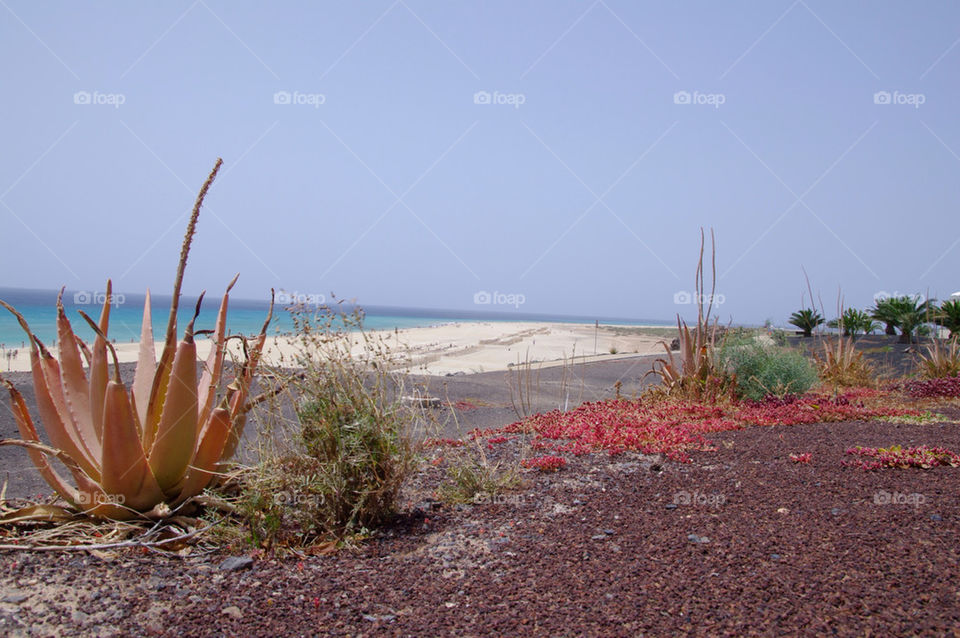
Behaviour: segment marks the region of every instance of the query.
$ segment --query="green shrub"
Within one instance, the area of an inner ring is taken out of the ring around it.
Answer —
[[[745,398],[759,400],[768,395],[782,396],[786,394],[807,392],[818,380],[817,371],[808,359],[798,352],[787,348],[763,344],[753,339],[728,340],[721,353],[721,359],[727,368],[736,375],[738,393]]]
[[[403,362],[389,350],[383,340],[362,330],[362,312],[349,315],[327,308],[293,310],[297,354],[275,373],[284,388],[273,405],[264,406],[259,464],[244,475],[237,509],[246,521],[254,544],[266,547],[289,546],[298,547],[368,534],[368,530],[389,520],[396,513],[400,488],[416,469],[423,436],[416,425],[423,420],[422,409],[403,401],[405,374],[389,371]]]

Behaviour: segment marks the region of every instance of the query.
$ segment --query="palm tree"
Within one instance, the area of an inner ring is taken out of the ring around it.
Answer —
[[[827,325],[833,328],[841,329],[843,336],[855,338],[858,332],[869,334],[877,329],[877,325],[866,312],[853,308],[849,308],[842,313],[840,317],[830,321]]]
[[[934,313],[934,322],[950,330],[950,338],[960,335],[960,299],[953,299],[942,302],[940,306]]]
[[[811,337],[813,329],[824,323],[823,317],[815,310],[807,308],[808,309],[802,309],[792,314],[789,320],[790,324],[795,326],[803,331],[803,337]]]
[[[920,301],[921,295],[907,295],[889,299],[896,319],[896,324],[901,330],[900,343],[910,343],[915,340],[915,333],[932,320],[935,300],[931,299]]]
[[[898,311],[893,297],[887,297],[876,301],[874,308],[870,312],[872,317],[885,325],[885,334],[890,335],[896,335],[896,328],[899,326],[898,321]]]

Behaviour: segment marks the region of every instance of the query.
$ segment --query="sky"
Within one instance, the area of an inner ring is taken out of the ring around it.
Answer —
[[[846,307],[869,307],[877,295],[920,293],[942,299],[960,289],[960,81],[960,6],[957,2],[815,1],[724,2],[371,0],[363,2],[45,2],[0,0],[0,287],[102,291],[109,276],[117,291],[170,293],[183,231],[195,196],[218,156],[225,161],[201,214],[184,284],[185,293],[218,292],[239,271],[235,297],[267,300],[271,287],[317,299],[334,295],[372,305],[655,319],[697,316],[692,300],[701,227],[716,232],[716,307],[721,322],[785,324],[790,312],[810,303],[807,281],[829,318],[842,298]]]

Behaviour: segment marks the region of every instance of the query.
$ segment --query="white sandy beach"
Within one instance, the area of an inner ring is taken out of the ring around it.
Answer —
[[[382,338],[392,351],[405,354],[411,362],[410,370],[415,373],[437,375],[505,370],[511,365],[528,361],[547,366],[560,363],[575,356],[578,361],[664,353],[660,337],[641,334],[615,334],[615,327],[583,324],[527,322],[461,322],[436,326],[372,332]],[[284,337],[269,337],[264,351],[265,363],[289,362],[299,346]],[[17,356],[8,359],[5,352],[0,353],[0,370],[29,371],[29,349],[19,347]],[[140,346],[135,343],[115,344],[120,362],[136,362]],[[205,359],[212,343],[206,339],[197,339],[198,358]],[[158,356],[162,343],[157,343]],[[238,347],[237,341],[231,341],[234,347]],[[618,354],[610,354],[613,348]]]

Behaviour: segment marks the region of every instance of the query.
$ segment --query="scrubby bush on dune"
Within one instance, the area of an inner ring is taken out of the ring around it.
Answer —
[[[772,345],[763,344],[751,338],[729,339],[721,351],[720,360],[735,375],[738,393],[743,397],[758,401],[768,395],[781,396],[788,394],[801,394],[813,387],[817,380],[817,374],[811,363],[801,354],[793,350]]]
[[[382,339],[362,330],[362,311],[344,315],[337,308],[292,308],[297,352],[288,364],[295,372],[275,372],[288,390],[279,398],[295,403],[295,418],[285,419],[282,405],[265,405],[262,439],[281,443],[261,452],[261,462],[243,477],[238,509],[249,527],[254,544],[265,546],[303,546],[355,536],[389,520],[396,513],[399,490],[416,468],[417,454],[426,440],[414,426],[421,409],[403,402],[404,375],[388,372],[391,363],[398,363]]]

